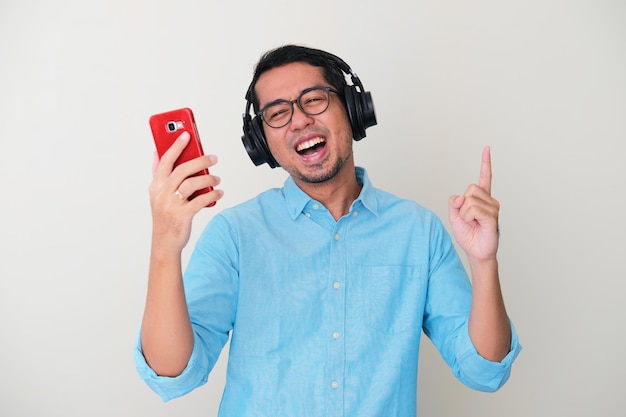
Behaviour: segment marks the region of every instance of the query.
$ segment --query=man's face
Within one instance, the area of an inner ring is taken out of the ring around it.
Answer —
[[[263,123],[265,134],[270,151],[279,164],[298,182],[319,183],[330,180],[345,168],[353,172],[352,145],[352,134],[346,111],[339,96],[330,92],[330,103],[327,110],[321,114],[313,116],[306,115],[295,103],[292,120],[285,126],[280,128],[272,128]],[[296,99],[305,89],[316,86],[331,87],[324,78],[322,68],[299,62],[289,64],[269,70],[261,75],[255,87],[261,109],[269,103],[279,99],[290,100]]]

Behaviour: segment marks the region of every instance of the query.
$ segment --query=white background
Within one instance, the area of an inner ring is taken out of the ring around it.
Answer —
[[[373,95],[379,122],[355,148],[357,164],[367,167],[374,185],[424,204],[445,219],[447,198],[477,180],[481,149],[488,144],[493,148],[494,194],[501,202],[501,272],[504,295],[524,347],[508,384],[495,394],[475,393],[457,382],[426,338],[420,362],[419,411],[421,416],[622,416],[624,411],[624,332],[626,171],[623,164],[626,133],[626,3],[619,0],[439,0],[249,1],[1,1],[0,8],[0,414],[4,416],[215,416],[224,380],[225,354],[207,384],[186,397],[164,404],[136,375],[131,357],[144,303],[150,240],[150,215],[147,190],[151,177],[153,145],[147,122],[150,114],[184,106],[193,107],[206,151],[221,158],[213,172],[222,177],[225,196],[216,207],[197,216],[192,242],[213,213],[283,183],[285,172],[252,165],[241,143],[241,114],[253,67],[262,52],[284,43],[300,43],[329,50],[346,60]]]

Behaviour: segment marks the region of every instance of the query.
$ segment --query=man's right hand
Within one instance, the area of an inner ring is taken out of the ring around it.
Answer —
[[[174,168],[174,163],[189,142],[189,133],[183,132],[173,144],[163,155],[159,162],[156,153],[153,169],[153,180],[149,188],[151,206],[153,222],[153,243],[158,240],[160,248],[181,251],[188,242],[190,235],[193,216],[203,208],[222,197],[223,191],[215,189],[208,193],[198,195],[192,201],[186,198],[197,191],[207,187],[216,187],[220,182],[220,178],[214,175],[192,175],[216,164],[218,158],[213,155],[202,156],[182,164]]]

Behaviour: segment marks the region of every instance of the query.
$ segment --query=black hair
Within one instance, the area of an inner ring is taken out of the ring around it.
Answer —
[[[253,79],[247,93],[247,99],[252,103],[255,113],[259,110],[259,100],[255,90],[256,83],[262,74],[274,68],[297,62],[303,62],[323,69],[323,75],[325,79],[339,94],[344,101],[343,93],[347,84],[345,76],[336,59],[333,55],[321,50],[298,45],[289,44],[273,49],[263,54],[255,68]]]

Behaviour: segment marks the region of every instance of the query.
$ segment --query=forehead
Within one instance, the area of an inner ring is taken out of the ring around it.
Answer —
[[[297,97],[305,89],[314,86],[320,85],[325,86],[328,84],[323,75],[323,68],[300,62],[296,62],[277,67],[267,71],[260,76],[255,87],[256,92],[261,108],[267,103],[279,99],[292,99]]]

